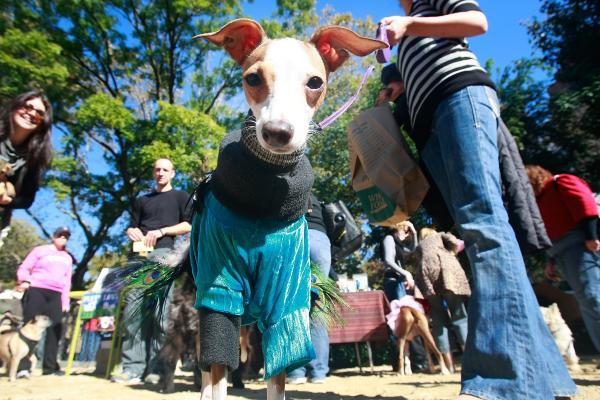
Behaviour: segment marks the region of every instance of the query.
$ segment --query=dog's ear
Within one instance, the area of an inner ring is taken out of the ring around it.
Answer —
[[[313,43],[325,62],[330,72],[334,71],[338,68],[347,60],[349,56],[348,52],[358,56],[365,56],[376,50],[389,47],[386,43],[382,41],[361,36],[357,34],[350,29],[338,26],[330,26],[319,29],[313,36],[309,42]]]
[[[250,19],[237,19],[228,23],[216,32],[201,34],[194,36],[194,38],[203,38],[225,49],[236,63],[241,65],[249,54],[266,39],[266,34],[259,23]]]

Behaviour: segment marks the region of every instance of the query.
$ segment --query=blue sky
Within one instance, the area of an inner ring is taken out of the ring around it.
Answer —
[[[489,27],[487,34],[470,39],[471,47],[482,63],[493,58],[496,67],[502,69],[520,58],[531,57],[534,53],[527,34],[526,23],[532,20],[533,16],[539,16],[540,1],[536,0],[507,0],[503,1],[493,0],[480,0],[479,2],[488,19]],[[322,1],[318,0],[316,6],[320,9],[327,5],[331,5],[337,12],[349,12],[356,18],[362,19],[369,16],[376,21],[386,16],[393,15],[402,15],[398,0],[383,0],[379,1],[359,0],[330,0]],[[61,225],[67,225],[74,228],[78,225],[56,209],[51,193],[47,190],[42,190],[38,195],[34,204],[31,209],[39,218],[45,221],[47,229],[51,230]],[[253,4],[246,5],[244,9],[245,16],[256,19],[267,18],[272,14],[276,4],[276,0],[254,0]],[[69,246],[77,257],[81,256],[83,249],[81,232],[75,231]],[[14,213],[15,217],[31,221],[25,212],[19,210]],[[54,148],[60,148],[58,141]],[[55,140],[60,135],[54,135]]]

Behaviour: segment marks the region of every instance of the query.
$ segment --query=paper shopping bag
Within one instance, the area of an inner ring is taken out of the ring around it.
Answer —
[[[390,106],[386,104],[362,111],[348,126],[348,137],[352,185],[358,196],[370,222],[380,225],[390,226],[407,219],[418,209],[429,188],[427,180],[408,150],[408,145],[403,138],[391,112]]]

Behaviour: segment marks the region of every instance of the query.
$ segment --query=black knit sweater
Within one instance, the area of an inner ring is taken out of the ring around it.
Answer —
[[[255,136],[255,132],[244,127],[243,133],[238,130],[230,133],[222,141],[216,170],[213,172],[210,184],[211,190],[217,199],[225,206],[234,212],[251,218],[266,218],[292,222],[306,213],[309,195],[314,179],[312,168],[302,149],[291,155],[275,155],[260,147]]]

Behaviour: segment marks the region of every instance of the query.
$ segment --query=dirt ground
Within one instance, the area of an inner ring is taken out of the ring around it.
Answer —
[[[287,385],[286,399],[343,400],[390,399],[398,400],[439,400],[454,399],[459,391],[460,374],[447,376],[424,374],[417,374],[410,376],[398,376],[390,371],[390,367],[376,367],[375,372],[363,368],[363,375],[357,368],[334,371],[324,384]],[[126,386],[114,383],[92,374],[90,369],[79,366],[74,369],[74,374],[68,377],[40,376],[38,370],[30,380],[19,380],[13,383],[8,382],[5,376],[0,377],[0,400],[119,400],[123,399],[152,400],[164,399],[171,400],[199,400],[199,394],[193,385],[193,377],[188,373],[179,373],[176,378],[176,393],[167,395],[160,393],[157,387],[148,385]],[[584,400],[600,400],[600,370],[596,369],[597,359],[587,358],[582,363],[583,373],[573,375],[581,393],[575,399]],[[246,389],[229,389],[229,400],[266,399],[266,385],[261,381],[251,381],[246,383]]]

